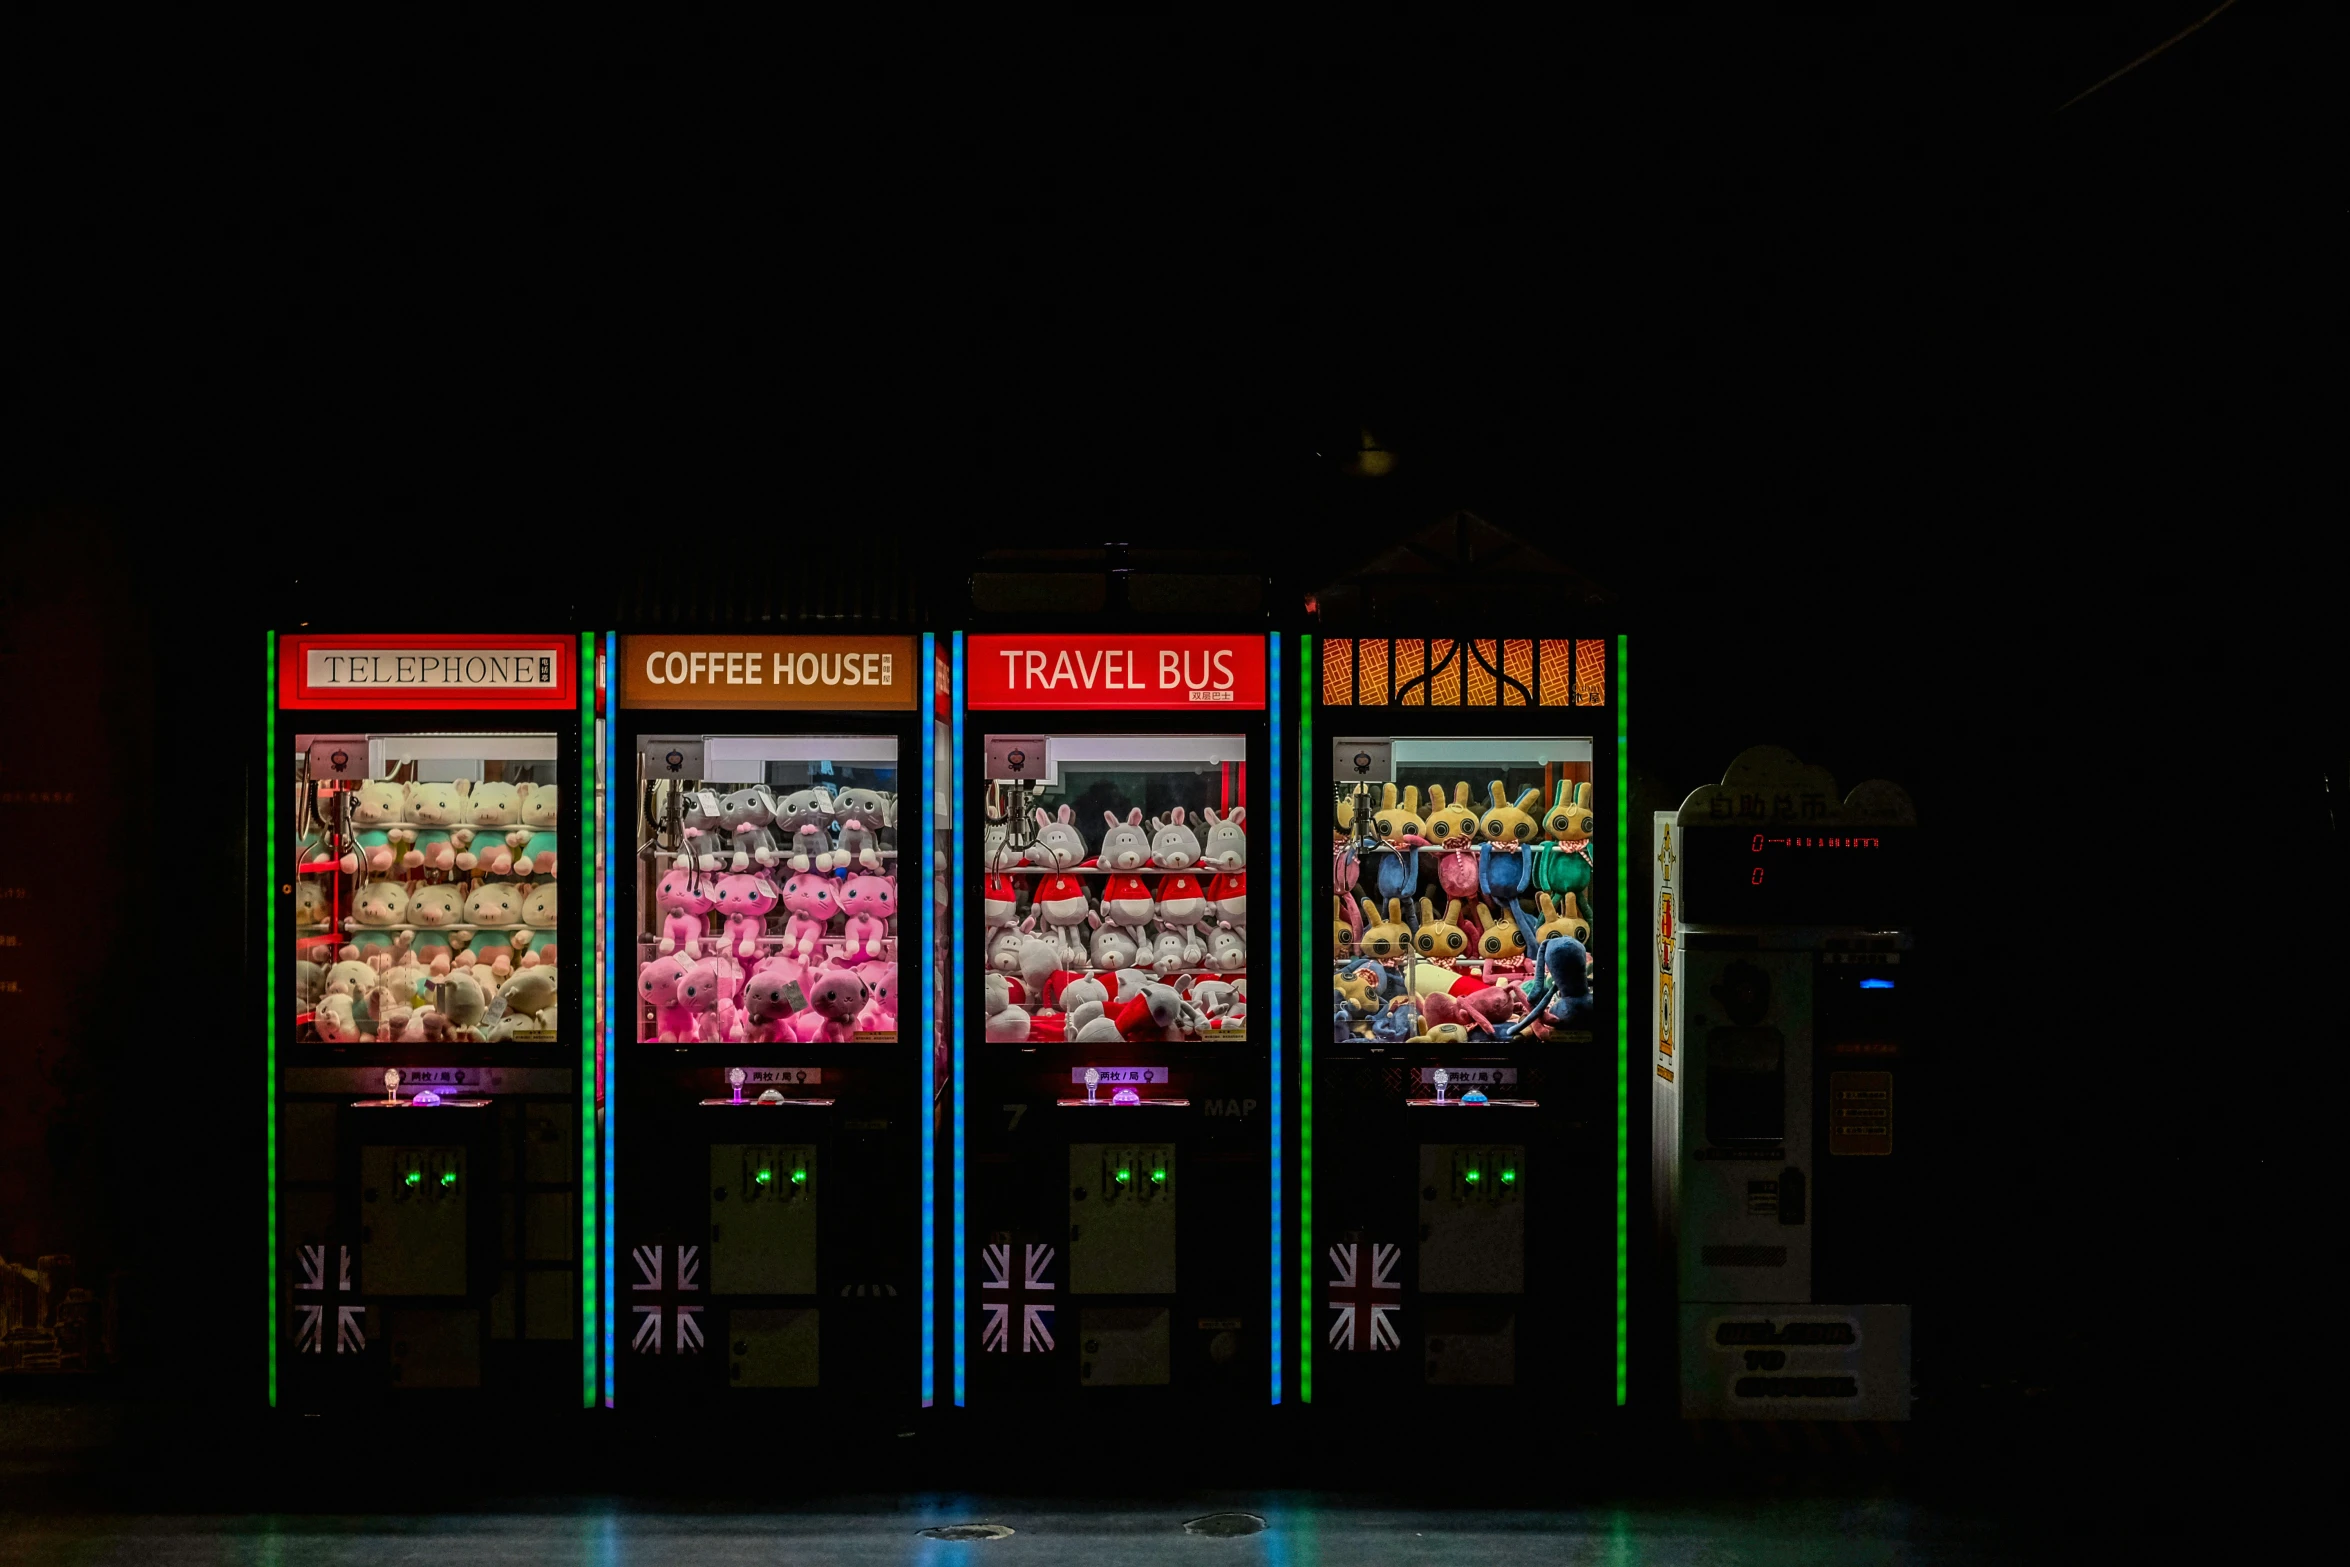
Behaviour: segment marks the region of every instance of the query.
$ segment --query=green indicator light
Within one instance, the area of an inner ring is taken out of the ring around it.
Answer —
[[[405,1181],[408,1186],[413,1187],[421,1185],[422,1179],[421,1171],[412,1171],[406,1174]]]
[[[1166,1179],[1166,1171],[1162,1169],[1155,1169],[1151,1178],[1154,1184],[1163,1185]]]
[[[1505,1169],[1500,1176],[1503,1184],[1514,1184],[1516,1177],[1514,1169]]]
[[[806,1182],[806,1173],[804,1169],[795,1169],[792,1176],[792,1184],[801,1185]]]
[[[454,1171],[443,1173],[440,1179],[441,1183],[444,1187],[454,1187],[457,1183],[458,1177]]]
[[[1477,1170],[1471,1169],[1465,1173],[1465,1179],[1468,1184],[1477,1184],[1480,1180],[1480,1174]]]
[[[1128,1184],[1130,1180],[1130,1171],[1122,1168],[1115,1172],[1115,1179],[1118,1184],[1123,1185]]]
[[[771,1172],[767,1170],[760,1170],[755,1177],[756,1183],[765,1186],[771,1182]]]

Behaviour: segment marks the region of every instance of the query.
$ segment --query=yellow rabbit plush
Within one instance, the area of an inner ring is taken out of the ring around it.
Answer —
[[[1383,786],[1382,802],[1374,817],[1374,828],[1377,836],[1392,847],[1417,847],[1425,842],[1424,825],[1419,814],[1419,791],[1416,785],[1406,786],[1399,802],[1396,785],[1388,783]]]
[[[1573,892],[1562,894],[1563,906],[1555,906],[1551,895],[1547,892],[1536,894],[1542,917],[1536,933],[1538,942],[1562,936],[1569,937],[1588,946],[1591,928],[1579,909],[1577,897]]]
[[[1517,924],[1506,916],[1499,917],[1481,901],[1476,907],[1481,928],[1478,940],[1478,950],[1481,957],[1494,962],[1515,962],[1526,954],[1524,936]]]
[[[1562,842],[1579,842],[1590,838],[1593,826],[1592,785],[1589,781],[1573,784],[1562,779],[1557,785],[1550,805],[1544,816],[1543,826],[1550,839]]]
[[[1361,955],[1382,960],[1400,957],[1409,950],[1410,933],[1405,923],[1401,899],[1389,899],[1386,918],[1368,927],[1356,938],[1356,949]]]
[[[1429,898],[1423,898],[1418,901],[1422,921],[1415,937],[1416,948],[1424,957],[1435,960],[1451,960],[1463,956],[1468,946],[1468,937],[1458,924],[1462,906],[1459,899],[1450,900],[1445,914],[1439,919]]]
[[[1441,785],[1432,786],[1429,792],[1426,835],[1430,842],[1452,848],[1463,848],[1475,843],[1479,828],[1479,811],[1473,803],[1469,783],[1462,781],[1455,784],[1452,803],[1445,803]]]
[[[1480,822],[1480,830],[1487,840],[1499,843],[1529,843],[1535,838],[1538,828],[1531,809],[1540,800],[1540,790],[1533,788],[1525,789],[1514,802],[1505,797],[1503,783],[1497,779],[1490,782],[1491,804]]]

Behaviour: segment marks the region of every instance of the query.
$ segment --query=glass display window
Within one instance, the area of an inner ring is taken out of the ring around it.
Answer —
[[[1245,740],[1242,735],[1083,734],[1040,737],[1049,765],[1043,778],[988,786],[982,847],[986,1036],[992,1041],[1119,1043],[1245,1038],[1250,958]],[[1035,739],[989,736],[990,753],[1008,756]]]
[[[563,867],[558,838],[563,780],[553,733],[440,733],[297,736],[293,764],[294,1038],[297,1045],[556,1039]]]
[[[1591,741],[1587,738],[1400,738],[1338,744],[1351,755],[1388,757],[1388,779],[1337,783],[1332,798],[1334,893],[1332,1027],[1338,1039],[1388,1046],[1589,1039],[1592,1027],[1597,867]]]
[[[895,1041],[898,1027],[899,742],[891,735],[753,736],[710,735],[645,738],[640,745],[636,1039],[671,1044]]]

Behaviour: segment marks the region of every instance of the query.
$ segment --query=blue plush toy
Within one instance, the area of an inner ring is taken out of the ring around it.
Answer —
[[[1420,1011],[1409,1000],[1398,998],[1382,1009],[1373,1021],[1371,1032],[1373,1038],[1384,1043],[1399,1044],[1412,1039],[1420,1030]]]
[[[1542,943],[1535,960],[1539,978],[1527,994],[1529,1011],[1506,1026],[1505,1037],[1514,1037],[1530,1028],[1538,1020],[1555,1030],[1591,1028],[1594,1016],[1586,949],[1574,938],[1559,936]]]
[[[1485,898],[1493,903],[1514,902],[1532,891],[1531,855],[1523,849],[1505,848],[1487,840],[1479,848],[1479,887]]]
[[[1371,860],[1374,886],[1379,899],[1401,898],[1408,900],[1416,894],[1419,886],[1419,857],[1416,849],[1390,850],[1375,853]]]

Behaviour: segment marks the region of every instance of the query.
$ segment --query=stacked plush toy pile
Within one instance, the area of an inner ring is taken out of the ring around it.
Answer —
[[[1034,837],[1022,853],[1011,848],[1003,824],[986,828],[983,916],[987,926],[987,1037],[992,1040],[1162,1041],[1241,1031],[1246,1027],[1247,922],[1245,807],[1221,818],[1213,808],[1197,813],[1204,840],[1183,806],[1145,824],[1141,810],[1104,813],[1106,830],[1098,847],[1091,846],[1065,805],[1055,818],[1036,810]]]
[[[554,1030],[556,1023],[558,788],[534,783],[374,781],[340,793],[339,831],[310,838],[299,847],[296,923],[299,937],[324,936],[297,964],[297,1012],[318,1040],[337,1043],[493,1039]],[[336,906],[349,910],[336,925]]]
[[[656,851],[658,933],[646,938],[639,969],[640,1040],[651,1042],[841,1042],[866,1034],[895,1035],[897,996],[894,799],[882,790],[812,788],[778,796],[754,786],[722,794],[698,790],[687,795],[681,849]]]
[[[1429,789],[1424,820],[1418,786],[1385,785],[1379,805],[1359,821],[1351,799],[1341,799],[1334,837],[1334,1025],[1339,1034],[1390,1043],[1456,1043],[1591,1027],[1589,916],[1593,881],[1591,784],[1561,782],[1538,819],[1539,790],[1528,789],[1511,801],[1495,779],[1483,809],[1473,803],[1467,782],[1457,782],[1449,802],[1440,784]]]

